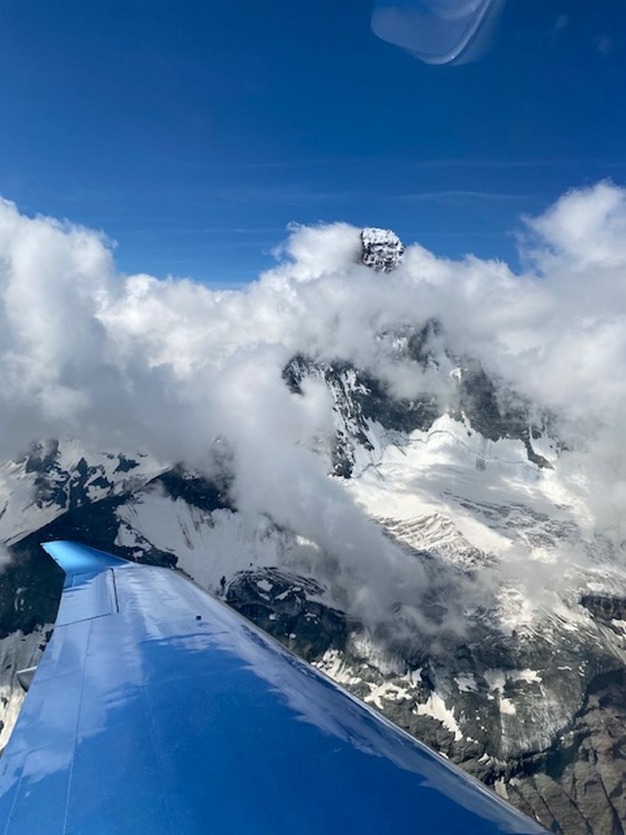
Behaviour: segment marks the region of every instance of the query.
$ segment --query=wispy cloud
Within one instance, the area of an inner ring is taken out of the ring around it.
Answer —
[[[581,164],[581,161],[574,160],[563,157],[556,158],[528,158],[524,159],[478,158],[452,158],[417,160],[410,163],[411,166],[420,169],[442,169],[495,170],[539,168],[561,168]]]
[[[613,47],[613,39],[607,35],[600,35],[595,38],[595,44],[598,52],[607,57],[612,51]]]
[[[481,201],[492,202],[524,202],[537,199],[537,195],[520,194],[514,193],[482,191],[462,190],[439,190],[435,191],[430,191],[416,192],[400,195],[400,198],[408,201],[419,202],[428,202],[451,203]]]

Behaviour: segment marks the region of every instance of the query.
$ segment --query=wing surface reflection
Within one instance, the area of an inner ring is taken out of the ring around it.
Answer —
[[[375,713],[222,604],[171,570],[112,561],[90,550],[86,560],[67,561],[67,552],[80,556],[80,545],[54,543],[44,546],[68,571],[63,625],[58,623],[32,683],[17,725],[0,764],[0,834],[5,835],[96,835],[234,833],[375,833],[399,831],[414,833],[540,833],[544,830]],[[102,602],[111,600],[99,585],[115,586],[115,605],[104,614]],[[85,619],[85,604],[91,599],[99,616]]]

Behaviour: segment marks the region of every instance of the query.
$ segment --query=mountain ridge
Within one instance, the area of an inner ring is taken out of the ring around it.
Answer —
[[[244,520],[228,493],[232,475],[225,470],[216,482],[183,467],[159,468],[153,461],[124,454],[99,456],[91,465],[72,441],[75,465],[62,469],[71,457],[60,443],[42,444],[4,472],[31,485],[31,522],[35,529],[28,534],[11,532],[10,512],[0,519],[0,529],[15,558],[5,572],[21,565],[26,573],[7,586],[30,587],[34,600],[15,621],[25,633],[44,629],[53,619],[53,597],[59,593],[60,581],[39,557],[43,577],[34,583],[30,573],[38,540],[68,535],[128,557],[177,566],[398,723],[533,813],[558,832],[587,831],[568,828],[576,806],[584,819],[588,812],[561,785],[578,761],[572,752],[592,743],[583,717],[602,713],[602,695],[589,707],[604,677],[609,692],[625,671],[626,632],[618,622],[626,601],[616,595],[586,594],[570,609],[524,618],[507,628],[503,602],[490,593],[467,605],[476,574],[494,571],[499,555],[477,545],[467,515],[496,543],[513,535],[538,548],[555,548],[582,535],[562,507],[551,515],[520,503],[485,502],[477,495],[464,495],[458,469],[464,460],[466,484],[498,467],[531,473],[535,481],[556,475],[559,444],[518,420],[508,423],[499,411],[490,427],[487,422],[494,410],[471,406],[471,387],[464,393],[469,407],[447,412],[428,400],[429,413],[415,400],[394,399],[386,386],[347,362],[330,364],[297,357],[284,369],[284,383],[298,397],[305,377],[316,374],[333,393],[336,436],[331,442],[329,477],[355,491],[360,502],[369,491],[370,510],[377,505],[371,491],[385,489],[386,468],[393,474],[386,488],[398,487],[398,458],[404,460],[403,476],[416,477],[412,450],[435,444],[449,456],[452,443],[456,459],[446,461],[454,488],[446,485],[448,507],[458,508],[458,518],[452,518],[441,508],[407,517],[405,513],[373,517],[386,536],[409,560],[419,561],[429,580],[425,597],[418,603],[425,632],[415,640],[415,621],[406,620],[403,632],[380,625],[373,631],[343,611],[332,585],[332,554],[321,560],[318,546],[268,519]],[[560,802],[547,814],[540,782],[545,774]],[[464,635],[455,634],[451,611],[463,605]],[[485,388],[482,372],[473,372],[479,383],[479,405]],[[556,761],[562,764],[560,784],[550,772]],[[423,481],[429,472],[423,461],[416,471]],[[612,801],[618,818],[622,811],[617,798]],[[475,429],[471,420],[480,421],[485,434]],[[400,619],[407,603],[397,603]],[[578,664],[577,675],[566,675]]]

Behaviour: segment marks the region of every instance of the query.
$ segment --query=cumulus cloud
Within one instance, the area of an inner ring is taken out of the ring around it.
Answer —
[[[623,266],[626,262],[626,215],[624,203],[624,192],[607,180],[592,187],[571,191],[563,196],[541,216],[527,221],[527,226],[537,237],[537,248],[531,251],[539,267],[549,275],[552,270],[566,267],[577,272],[587,271],[591,264],[606,266]]]
[[[451,349],[474,358],[506,385],[558,416],[570,449],[567,466],[599,524],[622,530],[621,511],[626,494],[626,454],[623,448],[626,390],[626,191],[609,182],[567,193],[540,217],[527,219],[521,242],[528,266],[522,275],[514,274],[506,264],[469,257],[459,262],[438,258],[417,244],[408,248],[401,268],[381,276],[358,263],[359,230],[346,224],[293,229],[276,267],[239,291],[215,291],[191,281],[118,274],[108,241],[93,231],[51,219],[26,217],[9,201],[0,201],[0,407],[3,417],[0,451],[3,460],[16,455],[36,437],[78,436],[94,448],[145,449],[164,460],[208,467],[216,439],[227,446],[235,469],[234,495],[243,512],[264,513],[317,543],[321,553],[333,554],[336,573],[347,581],[366,572],[371,582],[361,584],[364,608],[412,600],[427,580],[415,565],[409,572],[393,547],[335,480],[327,478],[328,459],[314,451],[330,447],[332,404],[324,386],[309,382],[303,396],[291,393],[282,380],[283,367],[297,352],[328,360],[342,358],[374,372],[405,398],[426,390],[445,399],[445,383],[395,355],[381,333],[439,319]]]

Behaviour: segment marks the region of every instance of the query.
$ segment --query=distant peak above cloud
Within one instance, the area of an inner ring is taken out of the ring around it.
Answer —
[[[369,227],[361,230],[362,253],[361,260],[363,264],[372,268],[378,272],[390,272],[398,266],[402,258],[405,248],[398,236],[392,230]]]

